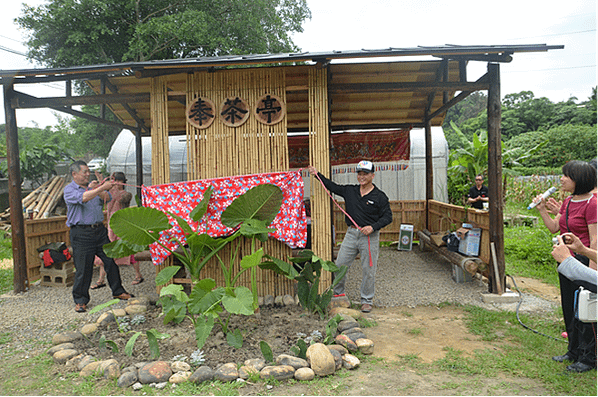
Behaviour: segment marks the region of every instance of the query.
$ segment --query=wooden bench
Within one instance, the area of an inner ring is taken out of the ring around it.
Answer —
[[[478,272],[487,277],[488,269],[487,265],[481,260],[478,258],[465,256],[457,252],[449,251],[446,246],[438,246],[432,242],[431,234],[428,230],[425,230],[417,232],[419,239],[419,245],[421,250],[427,250],[429,249],[439,254],[453,264],[460,267],[464,271],[473,276]]]

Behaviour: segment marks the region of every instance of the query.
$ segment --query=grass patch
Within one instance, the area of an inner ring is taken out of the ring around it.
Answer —
[[[0,294],[3,294],[13,289],[14,270],[11,268],[7,269],[0,269]]]
[[[421,335],[423,334],[423,330],[420,328],[414,328],[407,331],[408,334],[416,336]]]
[[[505,237],[504,246],[506,269],[507,274],[538,279],[552,285],[558,286],[558,274],[556,270],[556,261],[551,257],[552,245],[552,234],[542,225],[534,227],[523,226],[509,227],[504,227],[504,234]]]
[[[515,313],[499,311],[488,311],[477,307],[467,306],[463,308],[467,311],[466,325],[471,332],[490,342],[496,349],[490,348],[476,352],[474,356],[466,357],[459,350],[447,349],[446,357],[434,363],[439,369],[460,374],[479,374],[483,376],[494,377],[502,372],[512,376],[523,377],[534,380],[541,384],[553,394],[560,395],[596,395],[596,373],[592,371],[582,374],[566,374],[564,364],[554,362],[550,358],[555,355],[560,354],[566,349],[566,344],[535,333],[520,326],[517,321]],[[561,331],[562,325],[559,318],[548,318],[544,316],[520,316],[523,322],[533,329],[548,335],[557,336]]]

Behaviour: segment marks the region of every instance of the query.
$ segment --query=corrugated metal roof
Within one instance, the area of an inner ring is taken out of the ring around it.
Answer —
[[[439,46],[421,46],[410,48],[365,49],[357,50],[318,52],[308,52],[273,54],[228,55],[215,57],[208,57],[121,63],[114,64],[81,66],[62,68],[44,68],[13,70],[0,70],[0,77],[48,76],[65,75],[79,74],[100,73],[126,74],[136,71],[142,71],[146,69],[167,68],[175,67],[179,68],[190,67],[222,67],[232,65],[302,62],[320,62],[334,60],[385,57],[430,56],[451,59],[458,59],[462,57],[467,57],[497,55],[508,55],[520,52],[542,52],[554,49],[563,49],[562,45],[531,44],[525,45],[474,45],[464,46],[448,44]]]
[[[329,67],[331,77],[328,84],[331,129],[335,130],[359,128],[363,129],[414,126],[424,126],[425,117],[440,109],[459,91],[487,90],[487,82],[467,82],[463,74],[467,61],[510,62],[512,53],[521,52],[538,52],[564,48],[543,44],[528,45],[457,46],[453,45],[407,48],[366,49],[346,51],[289,53],[285,54],[259,54],[165,60],[60,68],[0,71],[0,83],[34,83],[69,80],[85,80],[97,94],[101,94],[101,78],[107,78],[111,87],[107,92],[126,97],[109,103],[111,110],[127,126],[141,124],[146,132],[151,123],[149,97],[151,76],[167,75],[169,95],[169,130],[171,134],[184,133],[186,124],[185,111],[186,78],[189,72],[208,70],[218,73],[226,73],[226,67],[248,65],[284,68],[286,79],[287,125],[288,131],[306,131],[308,127],[308,70],[314,62]],[[350,59],[366,59],[371,58],[388,58],[382,62],[352,63],[346,61]],[[431,121],[433,126],[442,125],[445,112],[435,114]],[[26,97],[21,95],[18,106],[25,107]],[[400,57],[418,57],[416,61]]]

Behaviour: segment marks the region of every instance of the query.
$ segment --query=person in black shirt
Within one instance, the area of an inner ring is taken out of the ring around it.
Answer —
[[[483,176],[480,174],[475,177],[475,185],[470,188],[468,196],[468,201],[472,206],[474,208],[479,209],[483,209],[483,202],[489,202],[488,192],[488,188],[483,185]]]
[[[374,164],[369,161],[361,161],[356,168],[358,185],[339,185],[326,178],[312,166],[308,167],[310,174],[317,175],[329,191],[344,198],[347,213],[354,220],[358,227],[345,215],[345,222],[349,226],[341,246],[336,262],[336,266],[350,266],[359,252],[362,266],[361,301],[361,311],[366,312],[371,312],[375,288],[375,276],[377,265],[379,249],[379,230],[392,222],[392,213],[387,195],[373,184],[374,175]],[[346,276],[334,287],[334,296],[339,297],[345,295]]]

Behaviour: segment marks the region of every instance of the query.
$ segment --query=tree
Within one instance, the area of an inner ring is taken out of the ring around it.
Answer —
[[[474,133],[471,142],[466,136],[453,122],[450,123],[460,141],[460,147],[450,152],[448,173],[449,189],[449,199],[451,203],[461,205],[465,203],[464,198],[469,188],[473,184],[476,175],[488,175],[488,138],[486,130],[479,130],[479,133]],[[547,143],[547,139],[529,147],[525,148],[517,146],[509,148],[501,140],[501,150],[503,177],[503,193],[507,183],[507,176],[515,174],[513,167],[521,166],[521,162],[538,151]]]
[[[485,93],[480,91],[475,91],[466,98],[448,110],[443,124],[443,128],[450,150],[459,147],[460,140],[458,136],[451,127],[451,122],[453,122],[457,125],[463,127],[463,124],[468,120],[475,118],[482,113],[485,113],[487,105],[487,97]],[[471,139],[474,130],[469,133],[463,128],[460,130]]]
[[[543,147],[536,153],[533,153],[521,163],[525,167],[542,167],[559,168],[567,162],[571,160],[579,160],[588,161],[596,157],[597,151],[596,142],[598,137],[596,125],[577,125],[567,124],[565,125],[557,126],[544,131],[533,131],[522,134],[513,138],[507,142],[507,147],[512,148],[518,148],[527,151],[545,140],[550,143]]]
[[[37,60],[47,67],[64,67],[162,59],[215,56],[234,54],[291,52],[299,50],[290,39],[293,32],[302,32],[302,22],[312,16],[305,0],[60,0],[49,0],[46,4],[36,7],[24,5],[22,15],[15,21],[31,34],[27,42],[29,57]],[[71,122],[70,127],[85,145],[86,150],[100,156],[106,156],[119,131],[113,127],[99,126],[95,123],[77,119]],[[88,106],[83,109],[94,116],[99,113],[97,107]],[[80,94],[89,93],[86,86],[79,84],[75,88]]]
[[[305,0],[144,0],[51,0],[46,4],[36,7],[24,5],[22,15],[15,21],[24,29],[31,33],[28,42],[29,56],[50,67],[63,67],[131,61],[141,61],[235,54],[288,52],[297,50],[290,37],[292,33],[302,31],[302,22],[312,16]]]

